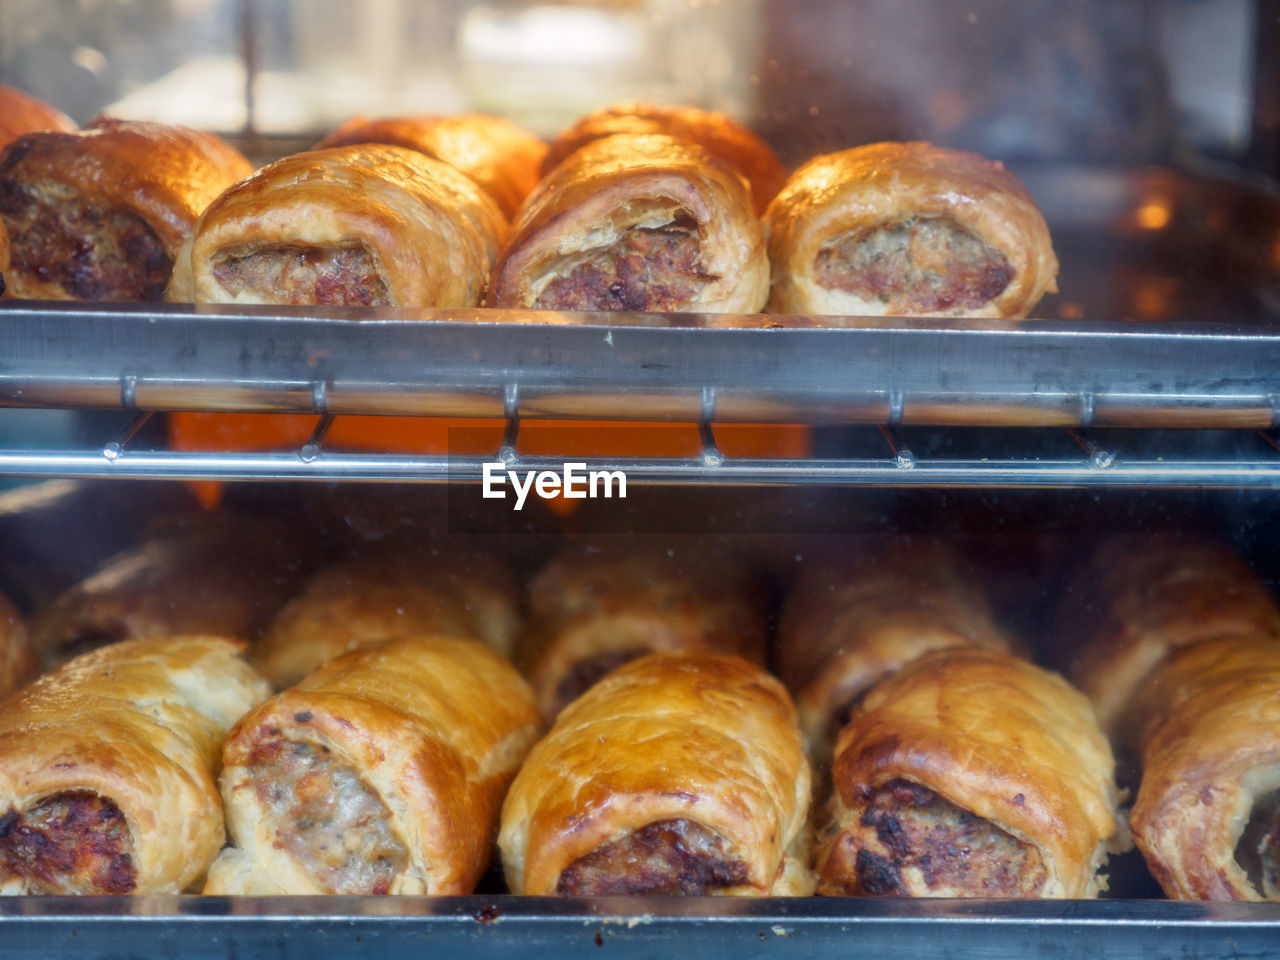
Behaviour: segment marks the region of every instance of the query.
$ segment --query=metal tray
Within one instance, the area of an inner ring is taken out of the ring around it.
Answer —
[[[107,958],[177,956],[192,959],[256,956],[310,960],[317,956],[400,958],[469,956],[561,959],[570,955],[633,958],[696,956],[704,958],[886,956],[902,953],[951,960],[1040,957],[1142,958],[1155,957],[1273,958],[1280,947],[1280,905],[1175,903],[1154,901],[1012,901],[676,898],[625,899],[324,897],[260,898],[145,897],[141,898],[0,898],[0,926],[5,956]]]

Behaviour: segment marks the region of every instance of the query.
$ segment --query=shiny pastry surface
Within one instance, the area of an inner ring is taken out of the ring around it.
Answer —
[[[1107,843],[1117,832],[1117,796],[1112,755],[1087,699],[1057,675],[1003,652],[956,648],[927,653],[874,687],[858,707],[837,741],[833,771],[834,789],[816,860],[819,893],[838,895],[1083,898],[1096,896],[1106,883],[1098,873],[1108,855]]]
[[[1143,718],[1141,736],[1142,780],[1130,817],[1135,842],[1168,897],[1187,900],[1280,901],[1280,644],[1271,636],[1245,635],[1209,640],[1183,647],[1167,657],[1141,686],[1134,715]]]
[[[570,155],[590,142],[619,134],[660,134],[696,143],[709,153],[716,162],[746,179],[750,185],[754,209],[761,214],[786,180],[786,170],[771,147],[745,126],[725,113],[684,106],[666,106],[636,101],[617,104],[587,114],[556,136],[550,144],[543,166],[543,175],[547,175]]]
[[[337,658],[241,719],[225,742],[221,785],[232,843],[211,869],[206,894],[470,894],[488,864],[504,792],[540,729],[528,687],[507,661],[479,642],[415,636],[368,645]]]
[[[450,116],[414,115],[375,118],[355,117],[338,126],[316,145],[316,149],[372,143],[386,144],[408,148],[449,164],[465,173],[485,190],[497,204],[506,218],[513,217],[524,199],[535,187],[541,175],[541,165],[548,148],[539,138],[508,120],[482,114],[465,114]]]
[[[240,716],[270,693],[266,683],[241,659],[239,646],[219,638],[190,636],[123,642],[83,655],[0,704],[0,894],[71,894],[180,893],[202,878],[225,841],[222,807],[214,781],[223,737]]]
[[[373,144],[332,148],[294,155],[270,164],[218,197],[200,217],[187,244],[179,251],[167,297],[181,302],[315,304],[343,306],[477,306],[483,297],[489,271],[506,230],[506,219],[488,195],[455,167],[402,147]]]
[[[216,136],[183,127],[103,118],[80,132],[37,132],[20,136],[0,153],[0,216],[11,238],[11,267],[5,275],[8,296],[38,299],[130,301],[162,299],[178,249],[207,205],[225,189],[253,171],[247,160]]]
[[[971,154],[917,142],[872,144],[814,158],[794,173],[763,216],[773,276],[768,311],[777,313],[881,316],[906,315],[1018,318],[1027,316],[1045,293],[1056,292],[1057,261],[1043,216],[1023,185],[999,163]]]
[[[707,654],[675,655],[655,654],[630,662],[611,673],[561,713],[552,729],[532,750],[504,802],[499,842],[508,886],[516,894],[658,894],[797,895],[811,892],[805,827],[810,795],[810,776],[793,707],[781,683],[741,658]]]
[[[548,175],[520,209],[509,242],[495,267],[490,306],[534,309],[753,312],[763,307],[768,291],[768,267],[763,238],[743,180],[719,166],[702,147],[661,135],[619,135],[587,143]]]
[[[70,132],[76,129],[75,123],[59,110],[11,86],[0,84],[0,148],[23,134],[36,131],[61,131]]]

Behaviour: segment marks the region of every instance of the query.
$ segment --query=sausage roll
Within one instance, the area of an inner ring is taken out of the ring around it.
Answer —
[[[965,646],[1007,651],[1010,644],[995,625],[983,590],[966,574],[961,557],[936,541],[901,538],[803,569],[785,604],[780,622],[778,647],[779,673],[795,697],[803,729],[816,759],[825,760],[858,700],[879,680],[929,650]]]
[[[618,669],[567,708],[521,768],[503,807],[499,841],[507,884],[513,893],[535,895],[673,894],[800,895],[812,892],[812,878],[806,867],[806,823],[810,794],[810,775],[792,704],[780,682],[738,657],[707,655],[650,655]]]
[[[455,116],[402,116],[373,119],[357,117],[344,123],[330,133],[317,145],[316,149],[375,143],[404,147],[452,165],[466,174],[489,194],[507,219],[513,217],[526,196],[533,190],[540,178],[540,169],[547,147],[539,138],[508,120],[483,114],[467,114]]]
[[[486,555],[454,552],[429,556],[394,554],[361,557],[324,569],[311,578],[301,594],[286,605],[254,649],[254,664],[279,689],[293,685],[321,664],[350,649],[390,638],[424,634],[482,640],[503,655],[510,656],[520,624],[518,595],[508,572]]]
[[[206,303],[305,304],[436,307],[475,306],[481,302],[490,268],[506,229],[504,217],[487,194],[456,168],[405,148],[381,145],[359,145],[298,154],[272,163],[218,197],[200,218],[176,260],[168,299]]]
[[[1117,742],[1131,742],[1126,714],[1136,690],[1157,663],[1174,649],[1219,636],[1256,633],[1280,636],[1280,613],[1271,595],[1236,552],[1223,544],[1169,537],[1125,535],[1106,541],[1077,575],[1065,595],[1058,618],[1062,628],[1057,648],[1065,652],[1068,677],[1091,698],[1104,728]]]
[[[801,167],[787,182],[764,216],[773,284],[768,310],[779,313],[879,316],[912,315],[1013,318],[1027,316],[1045,293],[1055,293],[1058,264],[1044,219],[1025,187],[1000,164],[969,154],[918,142],[873,144],[818,157]]]
[[[761,215],[786,180],[786,171],[773,149],[746,127],[726,114],[684,106],[662,106],[638,102],[617,104],[588,114],[560,133],[551,143],[543,163],[543,176],[547,175],[570,155],[590,142],[619,134],[660,134],[695,143],[704,149],[717,163],[745,179],[750,186],[754,210]]]
[[[1253,635],[1209,640],[1180,649],[1164,660],[1147,680],[1137,698],[1138,714],[1144,718],[1142,740],[1143,776],[1131,817],[1134,839],[1165,893],[1174,899],[1280,901],[1280,645],[1271,637]]]
[[[225,841],[222,808],[214,780],[222,741],[234,721],[269,694],[268,686],[239,656],[236,644],[213,637],[173,637],[121,643],[84,655],[0,703],[0,894],[71,894],[180,893],[202,878]]]
[[[963,897],[1080,898],[1096,896],[1106,883],[1098,872],[1108,856],[1108,841],[1117,831],[1117,795],[1112,754],[1087,699],[1058,676],[1003,652],[957,648],[927,653],[872,689],[840,735],[835,754],[830,817],[817,856],[819,894]]]
[[[17,609],[6,596],[0,594],[0,699],[32,680],[39,673],[39,664],[29,640],[21,617]]]
[[[240,721],[225,742],[221,785],[233,844],[213,864],[205,894],[469,894],[489,864],[502,796],[538,732],[538,721],[527,686],[508,662],[480,643],[436,638],[406,638],[360,648],[328,663],[297,686],[272,698]]]
[[[735,654],[763,665],[767,638],[767,617],[760,591],[748,569],[737,560],[700,550],[647,548],[630,545],[623,547],[568,547],[534,578],[529,588],[529,622],[517,658],[532,683],[541,713],[549,720],[612,669],[649,652],[679,653],[700,652]]]
[[[710,154],[696,145],[662,136],[619,135],[587,144],[559,166],[531,194],[514,225],[512,236],[495,269],[491,302],[496,307],[572,310],[608,310],[756,312],[764,305],[768,290],[768,263],[760,227],[742,179],[716,165]]]
[[[9,297],[126,301],[162,299],[177,252],[204,208],[228,186],[253,171],[247,160],[215,136],[182,127],[105,119],[78,133],[38,132],[19,137],[0,153],[0,214],[11,240],[11,266],[6,276]]]
[[[304,546],[284,528],[269,521],[243,517],[209,518],[197,516],[110,559],[95,574],[64,592],[32,620],[31,640],[46,669],[90,649],[122,640],[195,633],[219,635],[245,641],[254,640],[295,592],[303,571]]]
[[[51,106],[11,86],[0,84],[0,148],[25,133],[40,131],[74,131],[77,127],[71,119]]]

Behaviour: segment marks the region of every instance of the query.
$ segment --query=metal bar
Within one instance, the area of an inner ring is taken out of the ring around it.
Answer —
[[[464,897],[307,897],[267,898],[183,897],[97,898],[6,897],[0,908],[7,957],[182,956],[193,960],[240,956],[314,958],[318,942],[330,954],[393,960],[424,955],[548,958],[583,955],[629,958],[694,954],[714,960],[760,956],[786,958],[843,955],[852,942],[869,955],[891,955],[910,943],[916,952],[944,960],[1073,956],[1126,960],[1149,956],[1260,958],[1273,955],[1280,938],[1280,906],[1273,904],[1213,904],[1114,900],[1025,902],[848,898],[545,898],[468,896]]]
[[[324,442],[331,428],[335,418],[329,414],[324,414],[317,423],[308,439],[298,451],[298,457],[304,462],[310,463],[316,460],[321,454]]]
[[[632,483],[774,485],[809,484],[852,486],[1049,488],[1114,486],[1163,488],[1188,487],[1235,489],[1280,487],[1280,462],[1269,460],[1126,460],[1105,470],[1079,460],[947,460],[903,462],[895,460],[794,460],[730,459],[711,467],[700,459],[606,459],[585,461],[587,470],[622,470]],[[355,480],[411,482],[477,482],[483,477],[484,458],[327,452],[309,463],[293,453],[211,453],[138,451],[111,461],[99,452],[0,450],[0,475],[36,478],[123,478],[249,480]],[[559,471],[564,462],[550,457],[515,457],[503,469]]]

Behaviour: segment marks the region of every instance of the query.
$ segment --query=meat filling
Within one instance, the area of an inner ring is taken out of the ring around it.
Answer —
[[[875,829],[878,849],[872,850],[868,844],[858,851],[856,863],[856,892],[873,895],[910,895],[902,871],[917,870],[932,896],[1001,897],[1028,897],[1036,895],[1045,883],[1047,873],[1038,851],[977,816],[954,805],[927,788],[905,780],[895,780],[878,789],[861,817],[861,824]]]
[[[52,184],[25,184],[0,178],[0,211],[11,238],[11,270],[60,287],[73,298],[104,301],[156,301],[162,299],[174,262],[160,239],[140,217],[123,210],[102,209],[83,203],[72,190]]]
[[[671,224],[657,228],[633,227],[625,231],[612,246],[598,252],[547,284],[534,304],[536,308],[570,310],[625,310],[661,312],[687,309],[707,283],[717,278],[705,272],[701,262],[701,243],[697,227],[692,218],[680,217]]]
[[[700,895],[748,883],[749,871],[745,862],[728,858],[721,838],[700,825],[684,819],[674,819],[653,822],[619,839],[603,845],[574,861],[560,876],[556,893],[581,896],[649,894]]]
[[[1263,898],[1273,900],[1280,899],[1280,789],[1264,795],[1255,802],[1250,818],[1242,834],[1235,854],[1237,862],[1246,872],[1251,883]]]
[[[844,234],[819,251],[815,264],[817,283],[823,287],[848,292],[864,300],[884,304],[890,313],[926,315],[978,309],[1000,295],[1013,277],[1013,270],[1001,252],[949,218],[910,218]]]
[[[331,248],[302,245],[282,245],[259,248],[237,254],[225,254],[213,269],[215,280],[232,296],[244,295],[260,303],[353,306],[389,305],[390,299],[371,252],[363,246]]]
[[[556,697],[557,710],[562,709],[585,692],[606,675],[618,667],[649,652],[642,648],[632,648],[601,653],[577,662],[561,681],[557,688]]]
[[[405,869],[408,851],[392,831],[387,808],[353,768],[338,761],[326,747],[303,742],[276,740],[260,744],[251,760],[254,782],[259,798],[270,812],[277,846],[284,849],[318,880],[328,894],[386,894],[395,877]]]
[[[120,809],[110,800],[86,791],[71,791],[51,795],[22,813],[11,807],[0,819],[0,882],[22,881],[27,892],[38,894],[128,894],[136,887],[136,872],[131,858],[132,834]]]

